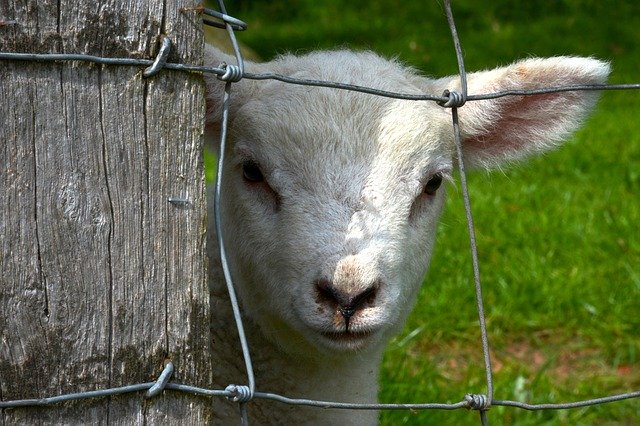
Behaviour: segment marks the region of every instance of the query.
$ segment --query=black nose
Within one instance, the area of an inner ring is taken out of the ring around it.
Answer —
[[[376,296],[377,290],[379,286],[378,282],[373,283],[363,290],[359,290],[355,292],[350,292],[339,289],[330,281],[325,279],[321,279],[316,282],[316,287],[318,294],[320,300],[325,303],[336,306],[345,321],[345,327],[348,332],[351,317],[366,304],[372,303]]]

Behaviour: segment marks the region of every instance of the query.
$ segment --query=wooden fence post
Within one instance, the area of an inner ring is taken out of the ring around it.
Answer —
[[[211,383],[208,291],[204,263],[205,211],[202,143],[205,91],[199,75],[166,70],[146,80],[142,75],[143,68],[70,62],[0,62],[0,400],[43,397],[154,381],[168,359],[176,366],[172,381],[206,387]],[[169,61],[197,64],[202,62],[203,42],[202,27],[196,0],[105,1],[101,2],[13,0],[0,3],[0,52],[81,53],[107,57],[154,58],[163,33],[174,42]],[[0,424],[48,424],[52,423],[195,424],[210,422],[210,400],[166,390],[162,395],[146,401],[141,393],[43,407],[1,409]],[[167,202],[170,197],[190,199],[185,206]]]

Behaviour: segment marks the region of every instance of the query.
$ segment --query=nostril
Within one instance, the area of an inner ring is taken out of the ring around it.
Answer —
[[[336,307],[344,319],[348,332],[350,318],[359,310],[368,304],[373,303],[376,297],[379,286],[377,281],[363,290],[356,292],[348,292],[342,291],[335,287],[331,281],[325,279],[321,279],[316,282],[316,288],[319,302],[332,305]]]
[[[321,279],[316,282],[316,289],[320,300],[331,303],[336,304],[340,304],[342,298],[337,289],[333,286],[331,282],[325,279]]]
[[[375,299],[377,292],[378,284],[376,283],[358,294],[351,300],[350,305],[357,309],[361,306],[372,303]]]

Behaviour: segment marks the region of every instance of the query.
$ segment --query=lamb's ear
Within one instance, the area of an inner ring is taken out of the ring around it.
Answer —
[[[572,91],[558,93],[522,96],[508,96],[490,100],[470,101],[458,110],[465,160],[472,165],[485,167],[520,158],[552,148],[578,128],[596,102],[599,93],[592,91]],[[574,85],[600,84],[605,82],[610,70],[609,64],[594,59],[573,57],[556,57],[545,59],[527,59],[509,66],[488,71],[468,74],[468,94],[483,94],[511,90],[525,90]],[[457,76],[436,81],[438,89],[460,90]]]
[[[224,94],[225,82],[218,79],[215,74],[208,73],[204,73],[204,77],[206,88],[206,133],[207,143],[218,149],[218,142],[217,138],[222,118],[223,96]],[[230,106],[232,111],[236,110],[246,102],[254,95],[253,91],[256,86],[255,82],[244,79],[232,85]],[[210,45],[205,45],[204,65],[210,67],[219,67],[222,63],[234,65],[237,61],[235,57],[222,52],[222,51]],[[259,72],[260,65],[244,60],[245,72]]]

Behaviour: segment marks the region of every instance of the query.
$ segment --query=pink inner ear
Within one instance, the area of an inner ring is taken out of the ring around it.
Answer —
[[[581,98],[574,92],[522,96],[509,96],[493,101],[489,101],[491,105],[480,103],[476,106],[480,108],[489,106],[492,120],[484,126],[481,132],[471,135],[464,140],[464,148],[469,155],[482,161],[521,157],[531,152],[544,149],[546,145],[552,145],[558,138],[570,130],[567,125],[575,114],[575,108],[581,104]],[[460,115],[464,120],[464,109]]]

